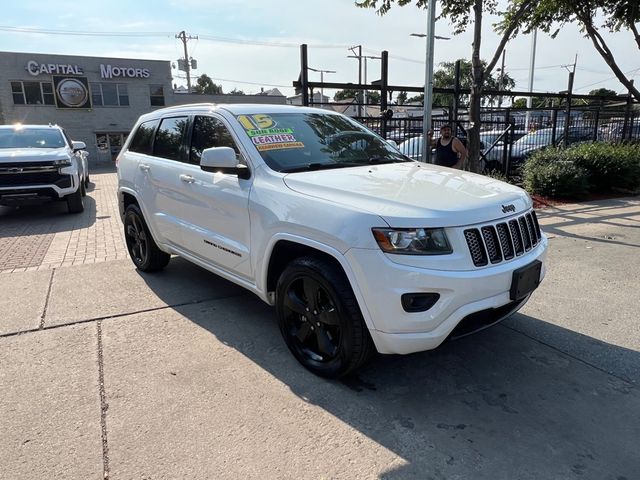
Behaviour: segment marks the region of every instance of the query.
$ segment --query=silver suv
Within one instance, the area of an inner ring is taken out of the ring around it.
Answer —
[[[89,181],[86,146],[83,142],[73,142],[61,127],[49,125],[18,125],[0,125],[0,205],[10,206],[52,200],[65,200],[70,213],[78,213],[84,210],[84,198]]]

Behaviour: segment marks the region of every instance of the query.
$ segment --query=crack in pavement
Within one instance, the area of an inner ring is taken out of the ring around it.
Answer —
[[[104,386],[104,367],[102,335],[102,321],[100,320],[96,322],[97,334],[97,346],[98,368],[98,381],[100,401],[101,413],[100,419],[101,425],[102,447],[103,467],[103,479],[108,480],[110,471],[109,466],[108,445],[106,416],[108,408],[108,404],[106,401],[106,394]]]
[[[45,320],[46,314],[50,298],[52,287],[53,279],[56,269],[54,268],[51,273],[48,286],[48,290],[46,296],[43,311],[40,318],[40,322],[38,330],[44,330]]]
[[[204,299],[181,303],[168,305],[118,314],[97,317],[61,324],[41,327],[3,334],[0,334],[0,339],[13,337],[27,334],[79,325],[94,322],[115,319],[133,315],[181,307],[185,306],[194,305],[244,296],[248,294],[246,291],[241,293],[220,297]]]

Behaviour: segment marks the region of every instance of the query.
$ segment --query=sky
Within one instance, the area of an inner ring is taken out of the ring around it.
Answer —
[[[22,0],[18,2],[3,2],[0,23],[0,51],[98,56],[139,59],[176,60],[184,55],[182,42],[174,37],[182,30],[200,38],[188,41],[189,55],[199,62],[195,76],[206,73],[227,92],[237,88],[249,94],[276,87],[286,95],[293,95],[292,82],[297,79],[300,69],[299,44],[309,44],[309,66],[318,69],[337,71],[324,75],[325,81],[358,82],[358,61],[349,57],[349,46],[362,45],[366,55],[379,56],[382,49],[389,52],[389,84],[424,86],[425,68],[425,40],[409,35],[426,31],[426,11],[411,5],[394,8],[382,18],[372,9],[358,9],[352,0],[325,0],[318,2],[307,0],[144,0],[130,1],[60,0],[53,2]],[[623,94],[624,89],[587,39],[583,38],[575,25],[565,25],[556,39],[538,32],[533,90],[539,92],[558,91],[567,89],[568,71],[563,65],[573,64],[577,53],[577,66],[574,85],[575,93],[585,93],[602,86]],[[440,19],[436,26],[436,35],[451,37],[451,40],[436,40],[434,64],[471,57],[471,30],[454,37],[447,19]],[[531,35],[521,35],[507,44],[505,69],[516,81],[516,90],[527,91],[531,48]],[[611,34],[606,31],[605,35],[623,72],[640,82],[640,55],[629,32]],[[491,29],[491,25],[497,18],[484,19],[481,56],[489,61],[500,38]],[[368,81],[380,79],[380,60],[370,59],[368,65]],[[69,31],[77,35],[48,34],[19,31],[27,29]],[[185,85],[184,73],[173,69],[174,83]],[[76,34],[84,32],[115,34],[110,36],[89,36]],[[320,81],[320,73],[309,72],[309,80]]]

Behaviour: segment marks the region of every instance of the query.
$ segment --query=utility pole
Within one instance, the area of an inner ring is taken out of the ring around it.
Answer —
[[[358,85],[362,84],[362,45],[357,45],[348,49],[355,55],[347,57],[350,58],[357,58],[359,66],[358,67]],[[362,109],[361,100],[358,103],[358,116],[362,118]],[[358,53],[355,52],[356,48],[358,51]],[[359,96],[362,98],[362,95]]]
[[[532,35],[530,57],[529,80],[528,85],[529,93],[532,93],[534,80],[535,59],[536,51],[537,33],[537,29],[534,29]],[[527,98],[527,108],[525,124],[525,131],[528,132],[529,130],[530,110],[532,106],[532,97],[529,95]]]
[[[184,51],[185,69],[187,80],[187,93],[191,93],[191,78],[190,74],[191,68],[190,62],[188,54],[187,43],[189,40],[198,39],[198,36],[187,35],[184,30],[175,36],[175,38],[180,39],[183,43]]]
[[[576,54],[572,71],[569,72],[568,88],[567,93],[567,102],[565,122],[564,129],[564,138],[563,142],[565,147],[568,145],[568,141],[571,111],[572,95],[573,86],[576,67],[577,61],[577,52]]]
[[[359,54],[357,55],[348,56],[348,58],[357,58],[361,67],[362,63],[362,60],[364,60],[364,83],[366,87],[367,82],[367,59],[372,59],[379,60],[383,58],[379,56],[369,56],[361,54],[361,46],[357,47],[352,47],[352,49],[359,48]],[[363,102],[366,109],[368,93],[366,88],[363,91]],[[358,115],[362,116],[361,106],[359,103],[359,111]],[[359,70],[359,83],[362,84],[362,79],[360,76],[361,70]],[[367,112],[365,108],[365,117],[367,116]]]
[[[428,133],[431,129],[432,117],[433,87],[433,69],[434,51],[435,29],[436,16],[435,15],[435,0],[429,0],[427,7],[426,46],[425,73],[423,125],[423,144],[422,161],[426,163],[431,163],[431,147],[428,140]]]
[[[504,78],[505,60],[506,50],[503,50],[500,73],[498,90],[501,92],[503,88],[504,84]],[[498,108],[501,108],[502,103],[503,99],[502,95],[499,95],[498,100]]]

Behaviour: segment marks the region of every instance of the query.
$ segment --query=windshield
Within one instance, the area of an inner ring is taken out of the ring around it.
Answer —
[[[299,113],[252,114],[236,116],[239,122],[268,166],[274,170],[285,173],[310,170],[350,167],[374,164],[410,161],[381,138],[347,117],[335,114],[311,113]]]
[[[542,145],[551,143],[553,129],[549,128],[550,129],[543,129],[531,132],[519,139],[514,145]]]
[[[60,148],[65,146],[65,141],[60,131],[56,129],[46,128],[7,128],[5,129],[0,129],[0,148]]]

